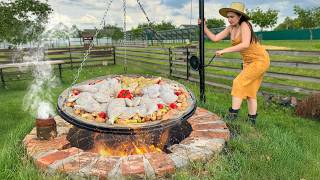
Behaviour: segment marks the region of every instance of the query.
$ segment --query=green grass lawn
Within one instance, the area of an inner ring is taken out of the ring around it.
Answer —
[[[247,112],[246,107],[244,103],[238,121],[229,124],[230,128],[236,135],[227,145],[223,152],[214,156],[208,163],[197,163],[191,164],[188,168],[179,170],[173,175],[168,178],[173,179],[281,179],[316,179],[320,177],[320,173],[319,169],[320,165],[320,122],[312,120],[295,117],[291,108],[283,108],[276,105],[266,105],[263,101],[262,97],[259,97],[259,115],[257,127],[253,127],[245,121]],[[24,137],[34,126],[34,119],[26,112],[22,111],[22,101],[27,89],[29,81],[15,81],[8,83],[8,89],[0,88],[0,107],[1,111],[0,124],[0,145],[1,149],[0,156],[0,179],[62,179],[67,178],[63,175],[57,174],[52,176],[38,170],[33,163],[26,156],[21,142]],[[212,87],[207,87],[207,104],[198,103],[198,105],[218,114],[223,115],[227,110],[230,105],[230,97],[229,93]],[[79,82],[99,76],[110,74],[119,74],[123,73],[123,67],[119,65],[115,66],[108,66],[85,68],[81,75]],[[65,88],[69,87],[73,79],[72,75],[76,72],[67,69],[63,71],[63,80],[58,87],[53,90],[54,94],[55,104],[58,96]],[[199,97],[199,90],[197,84],[184,81],[178,80],[189,88]],[[144,74],[155,74],[150,71],[143,70],[136,68],[129,67],[129,73]]]

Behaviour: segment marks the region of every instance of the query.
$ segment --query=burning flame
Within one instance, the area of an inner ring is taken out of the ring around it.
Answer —
[[[93,152],[95,152],[103,156],[125,156],[139,154],[143,154],[155,152],[160,152],[163,151],[159,148],[152,145],[139,144],[134,142],[129,143],[125,143],[121,145],[118,147],[108,147],[104,142],[100,141],[99,141],[95,143],[95,147],[93,148]]]

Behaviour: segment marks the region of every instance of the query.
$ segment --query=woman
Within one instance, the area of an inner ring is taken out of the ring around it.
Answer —
[[[252,26],[249,21],[249,16],[245,14],[244,9],[245,9],[244,4],[236,2],[231,4],[230,8],[223,8],[219,10],[220,14],[228,19],[230,25],[221,32],[215,35],[205,26],[204,31],[209,39],[215,42],[220,41],[230,35],[232,46],[216,52],[216,56],[221,56],[226,53],[235,52],[240,52],[243,60],[243,69],[237,77],[233,80],[232,93],[231,91],[232,99],[232,106],[225,118],[228,120],[234,120],[237,118],[241,105],[243,99],[247,99],[248,107],[248,119],[254,124],[256,123],[257,113],[257,93],[262,81],[264,73],[266,72],[269,67],[270,62],[268,53],[266,51],[259,43],[259,41],[253,30]]]

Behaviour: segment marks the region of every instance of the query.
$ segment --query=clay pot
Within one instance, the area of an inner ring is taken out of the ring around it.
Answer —
[[[41,119],[37,118],[36,121],[36,127],[37,137],[41,140],[49,140],[54,138],[57,137],[57,131],[56,122],[53,117],[49,117],[48,119]]]

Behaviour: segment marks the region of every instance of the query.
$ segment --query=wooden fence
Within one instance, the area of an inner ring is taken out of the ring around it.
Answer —
[[[35,52],[34,49],[28,49],[14,50],[2,49],[0,52],[0,61],[1,79],[2,83],[14,80],[24,80],[30,78],[30,74],[27,66],[23,65],[23,59],[21,59],[27,55],[30,56]],[[45,60],[54,65],[59,65],[59,68],[56,68],[57,72],[59,69],[59,74],[61,73],[61,69],[66,68],[77,68],[83,60],[85,54],[87,50],[82,47],[73,47],[69,48],[55,48],[44,51],[45,55]],[[115,64],[115,48],[112,46],[99,46],[92,49],[85,64],[87,66],[95,66],[102,65]],[[55,63],[55,61],[59,61],[59,64]],[[7,65],[10,64],[10,66]]]
[[[199,73],[190,69],[188,62],[190,56],[199,52],[196,48],[185,47],[179,48],[141,48],[137,47],[133,48],[116,47],[116,60],[123,63],[125,56],[129,67],[129,68],[133,66],[148,70],[151,70],[166,75],[177,78],[179,78],[194,82],[199,82]],[[314,74],[310,73],[310,71],[316,72],[320,70],[320,59],[319,63],[313,62],[281,60],[283,61],[271,60],[271,67],[281,68],[274,70],[272,68],[266,73],[264,81],[262,85],[262,90],[267,91],[277,90],[279,91],[306,94],[317,92],[320,92],[320,73]],[[206,68],[206,84],[227,89],[231,89],[233,79],[241,70],[241,60],[233,58],[216,58],[210,66]],[[302,57],[302,59],[306,56],[313,57],[317,60],[320,56],[320,52],[308,51],[282,51],[272,50],[268,52],[271,56],[280,54],[282,55]],[[223,62],[232,62],[232,65],[219,65]],[[206,49],[206,52],[214,52],[214,49]],[[283,69],[288,69],[292,72],[282,72]],[[206,55],[206,62],[208,62],[210,56]],[[124,55],[125,50],[127,55]]]
[[[85,65],[94,66],[104,64],[116,64],[116,62],[123,64],[126,60],[128,68],[132,67],[155,71],[161,74],[194,82],[199,82],[199,73],[194,71],[189,67],[188,60],[192,55],[196,55],[198,51],[196,47],[165,48],[143,47],[114,47],[103,46],[94,48],[89,55]],[[265,76],[262,86],[262,90],[268,91],[277,90],[287,92],[307,94],[320,91],[320,52],[310,51],[294,51],[272,50],[268,52],[271,56],[271,67]],[[206,68],[206,84],[227,89],[231,88],[233,79],[241,70],[241,60],[238,58],[216,58],[212,64]],[[46,59],[51,61],[60,60],[64,60],[63,68],[73,68],[78,66],[83,59],[85,49],[79,47],[77,48],[57,48],[46,51]],[[0,50],[0,64],[11,62],[12,57],[19,63],[19,53],[9,50]],[[10,80],[10,73],[15,78],[24,76],[22,75],[17,76],[17,71],[7,69],[3,72],[6,81]],[[277,60],[275,57],[282,55],[293,57],[301,57],[301,60]],[[206,49],[206,63],[212,55],[216,50],[214,49]],[[305,60],[309,58],[313,61]],[[25,49],[23,53],[28,52]]]

